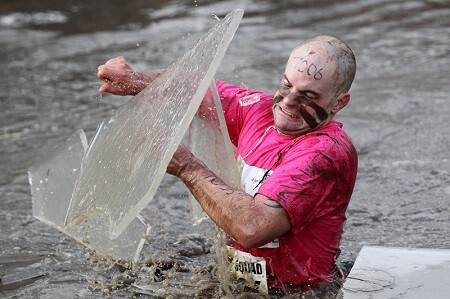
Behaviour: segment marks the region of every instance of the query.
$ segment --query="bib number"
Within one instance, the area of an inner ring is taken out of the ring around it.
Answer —
[[[233,259],[231,264],[232,270],[236,275],[237,279],[242,279],[246,282],[248,287],[262,294],[268,295],[268,290],[266,270],[266,263],[265,259],[260,257],[256,257],[248,253],[234,249],[235,248],[229,248],[234,251]]]

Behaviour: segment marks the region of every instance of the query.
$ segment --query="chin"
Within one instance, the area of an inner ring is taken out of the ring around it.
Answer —
[[[297,128],[278,126],[275,123],[275,128],[279,134],[290,136],[301,135],[306,133],[311,130],[308,128]]]
[[[285,135],[293,135],[301,133],[304,131],[309,129],[309,127],[305,127],[304,123],[298,123],[286,121],[286,119],[283,119],[283,116],[279,116],[280,118],[277,122],[277,117],[274,118],[274,125],[278,132],[280,132],[284,134]]]

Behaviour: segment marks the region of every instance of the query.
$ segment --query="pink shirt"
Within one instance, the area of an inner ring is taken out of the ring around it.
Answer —
[[[246,250],[237,243],[233,244],[237,249],[248,252],[255,256],[264,257],[267,263],[268,284],[273,287],[299,286],[305,289],[315,286],[329,279],[334,266],[334,260],[339,250],[339,244],[345,219],[345,213],[355,184],[357,169],[357,153],[350,139],[342,129],[342,124],[334,121],[309,133],[296,137],[280,135],[273,127],[272,102],[272,95],[248,90],[244,88],[217,81],[217,85],[221,99],[231,139],[237,147],[236,157],[243,163],[242,184],[246,191],[252,195],[258,193],[276,201],[285,209],[291,224],[291,230],[279,238],[277,245]]]

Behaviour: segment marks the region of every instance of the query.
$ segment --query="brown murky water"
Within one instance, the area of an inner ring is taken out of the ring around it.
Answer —
[[[350,44],[356,54],[359,68],[352,92],[352,102],[338,117],[354,141],[360,156],[358,181],[349,208],[340,261],[352,263],[363,245],[450,248],[449,214],[450,192],[450,134],[447,126],[450,109],[448,74],[450,62],[450,5],[446,0],[411,1],[231,1],[77,1],[1,1],[0,6],[0,274],[3,281],[0,298],[96,298],[103,295],[124,298],[134,297],[138,291],[129,286],[133,283],[146,282],[153,287],[148,297],[175,295],[217,297],[217,279],[215,271],[213,226],[207,222],[198,227],[191,226],[186,189],[169,175],[164,180],[155,199],[146,209],[144,215],[153,225],[139,268],[130,270],[125,265],[111,264],[91,254],[64,235],[33,218],[31,214],[31,197],[27,174],[27,168],[79,128],[83,128],[90,138],[103,117],[126,99],[97,93],[96,67],[113,56],[124,55],[139,69],[160,68],[166,66],[187,50],[215,21],[214,15],[221,17],[235,8],[244,8],[245,15],[216,77],[257,89],[274,92],[289,52],[302,40],[321,33],[339,36]]]

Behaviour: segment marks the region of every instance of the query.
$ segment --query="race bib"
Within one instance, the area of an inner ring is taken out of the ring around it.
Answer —
[[[268,290],[266,270],[266,263],[265,259],[260,257],[256,257],[248,253],[229,247],[229,251],[230,250],[234,251],[232,263],[231,264],[232,270],[236,275],[237,279],[242,279],[246,281],[248,287],[262,294],[268,295]]]
[[[268,178],[273,172],[273,170],[269,170],[264,169],[254,166],[247,165],[241,156],[237,158],[238,163],[241,173],[241,186],[245,192],[253,196],[256,194],[264,180]]]

